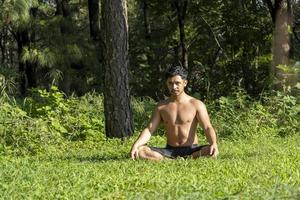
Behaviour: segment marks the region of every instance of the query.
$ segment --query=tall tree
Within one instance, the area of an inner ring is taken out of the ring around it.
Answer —
[[[68,41],[68,35],[70,32],[68,25],[69,25],[71,20],[70,18],[71,12],[69,2],[69,0],[55,0],[56,2],[56,10],[55,15],[58,16],[62,16],[62,20],[60,24],[60,26],[61,38],[66,41]],[[71,71],[70,67],[67,65],[66,64],[63,68],[63,79],[61,85],[62,90],[67,94],[70,92],[71,83],[72,81],[70,73]]]
[[[281,65],[289,65],[289,53],[291,48],[290,41],[290,35],[289,30],[292,24],[292,13],[291,0],[275,0],[273,4],[271,0],[263,0],[268,6],[271,17],[275,27],[274,26],[273,44],[272,51],[273,55],[272,68],[272,73],[278,81],[282,82],[284,77],[282,76],[282,72],[278,66]]]
[[[100,91],[103,91],[104,81],[103,56],[103,38],[101,34],[101,23],[100,25],[101,17],[100,7],[101,1],[99,0],[88,0],[88,7],[89,19],[90,31],[90,35],[94,43],[95,43],[97,58],[100,64],[96,66],[100,69],[98,70],[101,74],[98,74],[99,79],[98,77],[99,87]]]
[[[102,13],[104,37],[104,52],[105,74],[104,104],[105,114],[105,123],[106,135],[109,137],[119,137],[119,138],[131,135],[133,132],[133,127],[132,110],[130,100],[128,77],[128,67],[129,63],[128,56],[128,21],[126,0],[104,0],[103,3]]]
[[[146,0],[143,0],[142,5],[143,3],[143,17],[144,21],[145,35],[145,39],[150,39],[151,35],[150,37],[151,31],[151,26],[149,20],[149,4],[147,3],[150,3]]]
[[[181,59],[180,60],[181,65],[185,68],[187,69],[188,67],[188,56],[186,43],[185,30],[185,21],[187,10],[188,1],[186,0],[176,0],[174,4],[176,9],[177,14],[179,31],[180,37],[180,54],[179,54]]]
[[[21,11],[25,13],[19,14],[19,18],[21,18],[22,20],[23,15],[27,16],[27,21],[24,21],[28,24],[26,25],[20,25],[16,27],[16,31],[14,34],[17,44],[17,48],[19,64],[20,82],[20,92],[22,96],[26,96],[27,94],[27,90],[31,88],[33,88],[37,86],[37,73],[36,75],[37,66],[35,62],[30,61],[26,60],[25,62],[22,58],[22,54],[23,54],[25,49],[30,50],[31,49],[35,39],[35,34],[30,25],[30,21],[36,17],[36,8],[32,7],[31,8],[31,3],[29,2],[24,1],[24,6]]]
[[[94,41],[98,41],[100,36],[100,4],[99,0],[88,0],[88,6],[89,16],[90,34],[92,38]]]

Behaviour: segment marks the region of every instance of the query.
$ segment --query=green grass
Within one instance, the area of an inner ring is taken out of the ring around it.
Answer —
[[[79,98],[73,96],[66,99],[63,94],[54,87],[51,91],[41,90],[33,91],[33,95],[22,101],[13,99],[0,97],[0,199],[182,199],[300,199],[300,115],[299,98],[283,93],[267,96],[262,96],[260,100],[252,99],[241,91],[230,97],[223,97],[207,104],[214,128],[218,131],[220,155],[217,160],[205,158],[196,160],[186,159],[169,160],[160,162],[138,161],[133,161],[128,158],[128,153],[133,142],[137,135],[124,141],[116,139],[106,139],[104,132],[103,96],[92,93]],[[151,115],[155,102],[148,98],[134,98],[133,105],[135,130],[138,134],[145,126]],[[160,128],[148,144],[156,146],[165,146],[165,139],[160,136],[164,131]],[[198,136],[204,144],[204,135]],[[199,129],[199,133],[204,132]]]
[[[133,161],[126,157],[134,138],[122,142],[118,140],[110,140],[101,143],[75,142],[71,143],[66,147],[49,148],[48,153],[34,156],[16,157],[0,157],[0,199],[7,199],[197,199],[300,199],[300,135],[295,135],[283,138],[277,137],[256,137],[255,139],[221,140],[219,146],[221,154],[217,159],[201,159],[195,160],[189,159],[185,160],[179,159],[159,162],[143,161]],[[152,140],[152,145],[163,145],[165,139],[156,135]]]

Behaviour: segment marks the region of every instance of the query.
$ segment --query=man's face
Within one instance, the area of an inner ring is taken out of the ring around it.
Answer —
[[[177,75],[172,77],[171,77],[167,79],[167,86],[172,96],[177,96],[181,94],[184,90],[184,88],[185,88],[187,84],[187,80],[182,79],[181,76]]]

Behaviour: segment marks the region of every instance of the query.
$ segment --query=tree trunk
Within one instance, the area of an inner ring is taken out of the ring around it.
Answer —
[[[21,58],[23,50],[24,47],[29,45],[29,41],[28,32],[26,31],[18,31],[16,34],[17,47],[18,51],[17,50],[18,56],[19,66],[20,84],[20,92],[21,96],[26,96],[27,92],[27,80],[25,71],[26,69],[26,65],[22,60]]]
[[[151,27],[149,21],[148,6],[148,2],[147,0],[143,0],[143,13],[144,21],[145,35],[145,39],[150,39],[151,35],[150,36],[151,32]]]
[[[100,21],[101,23],[100,7],[101,1],[99,0],[88,0],[89,21],[90,27],[90,35],[93,41],[95,42],[96,50],[98,57],[99,67],[100,73],[98,79],[100,84],[99,85],[99,90],[103,92],[104,86],[104,70],[103,61],[104,57],[103,52],[104,45],[103,42],[103,38],[101,34],[101,26]]]
[[[277,67],[280,65],[289,65],[289,54],[291,47],[290,40],[289,27],[291,27],[292,21],[292,15],[291,0],[275,0],[274,5],[271,0],[263,0],[267,5],[274,24],[274,30],[272,50],[273,58],[271,69],[271,76],[278,80],[275,85],[275,89],[281,89],[283,84],[285,80],[284,72]]]
[[[118,137],[120,138],[130,136],[133,132],[133,127],[132,110],[130,100],[128,74],[128,67],[129,63],[128,58],[128,29],[126,0],[103,0],[103,15],[104,45],[105,78],[104,100],[105,116],[105,128],[107,137]]]
[[[99,0],[88,0],[88,7],[89,15],[90,33],[91,37],[94,41],[98,41],[100,36],[100,9]]]
[[[188,69],[188,56],[186,44],[185,39],[186,41],[185,34],[185,19],[187,8],[188,1],[186,0],[176,0],[175,5],[177,11],[178,23],[180,35],[180,41],[181,59],[181,64],[184,68]]]
[[[1,57],[1,63],[4,64],[5,62],[5,57],[6,57],[5,53],[6,49],[5,38],[5,30],[3,27],[2,31],[3,31],[0,36],[0,41]]]
[[[55,14],[56,16],[63,15],[61,16],[66,17],[70,16],[70,13],[69,0],[55,0],[56,4],[56,10]]]
[[[28,82],[28,88],[33,88],[37,87],[37,64],[36,62],[32,62],[26,61],[26,70],[25,68],[26,75]],[[33,47],[30,47],[35,45],[36,36],[36,32],[33,27],[32,29],[31,27],[31,35],[29,35],[29,43],[28,45],[29,49]],[[34,20],[37,16],[37,13],[38,9],[34,7],[30,9],[30,13]]]
[[[290,12],[291,12],[290,7],[289,0],[283,0],[279,6],[279,7],[276,13],[275,27],[273,41],[273,49],[272,47],[273,54],[272,71],[275,76],[278,80],[278,81],[282,82],[282,75],[283,71],[278,68],[279,65],[288,65],[289,63],[290,40],[289,30],[288,30],[291,25]]]
[[[68,2],[68,0],[55,0],[56,2],[56,10],[55,15],[58,16],[62,16],[64,20],[68,20],[69,17],[71,12],[70,13],[70,8]],[[71,79],[70,72],[70,66],[66,65],[64,65],[64,67],[62,70],[63,76],[61,84],[60,82],[60,87],[64,93],[69,94],[70,92]],[[61,23],[59,28],[60,28],[61,35],[62,39],[67,41],[68,38],[67,35],[69,32],[68,27],[63,23]]]

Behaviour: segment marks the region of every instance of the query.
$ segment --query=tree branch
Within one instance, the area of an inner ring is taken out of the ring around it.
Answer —
[[[209,29],[211,32],[217,45],[222,51],[224,54],[227,59],[228,57],[226,53],[222,47],[221,46],[218,40],[216,35],[213,30],[211,26],[205,19],[202,15],[199,14],[199,15],[201,18],[209,28]],[[188,48],[193,42],[195,41],[193,41],[189,43]],[[199,33],[198,35],[200,35]],[[194,38],[196,38],[195,36]]]

